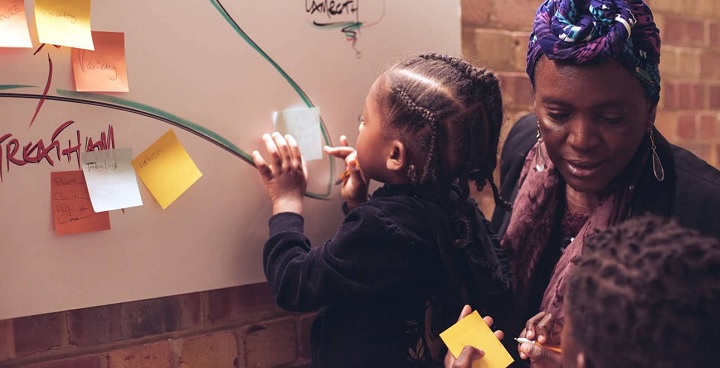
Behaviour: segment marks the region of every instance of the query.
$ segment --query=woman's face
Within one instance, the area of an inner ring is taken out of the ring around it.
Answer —
[[[593,65],[579,65],[558,63],[544,58],[536,66],[535,79],[535,112],[539,122],[540,130],[550,158],[559,172],[570,187],[579,192],[601,194],[629,162],[639,145],[647,128],[653,124],[655,116],[655,105],[648,102],[642,85],[629,71],[616,61],[606,62]]]

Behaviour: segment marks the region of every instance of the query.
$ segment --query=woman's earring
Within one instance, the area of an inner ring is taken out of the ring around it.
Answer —
[[[537,153],[535,157],[535,168],[537,172],[543,172],[546,168],[545,157],[541,146],[542,140],[541,132],[540,130],[539,121],[537,121],[537,136],[536,134],[537,142]]]
[[[653,170],[655,178],[661,183],[664,179],[664,169],[661,162],[659,157],[656,151],[656,147],[654,139],[654,136],[652,128],[648,128],[650,142],[651,144],[651,150]]]

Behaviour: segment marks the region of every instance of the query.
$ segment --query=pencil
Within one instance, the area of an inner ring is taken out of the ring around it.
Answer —
[[[349,179],[350,175],[350,171],[349,170],[345,170],[336,181],[334,185],[338,185],[345,182]]]
[[[537,345],[545,349],[556,353],[561,354],[561,347],[557,346],[550,346],[544,345],[536,341],[531,340],[524,338],[515,338],[515,340],[519,343],[529,343]]]

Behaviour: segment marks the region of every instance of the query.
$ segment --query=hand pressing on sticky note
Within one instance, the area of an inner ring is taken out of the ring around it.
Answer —
[[[271,134],[264,134],[262,138],[265,144],[268,156],[267,162],[257,150],[251,154],[262,179],[269,198],[273,205],[273,214],[284,212],[293,212],[302,215],[304,193],[307,186],[307,170],[298,145],[294,138],[289,135],[283,136],[276,132]]]
[[[491,331],[490,327],[493,323],[493,319],[489,316],[481,318],[477,311],[472,311],[470,306],[466,305],[462,310],[457,323],[440,334],[441,337],[449,349],[444,361],[445,368],[491,368],[506,367],[514,361],[499,341],[505,336],[502,331]]]

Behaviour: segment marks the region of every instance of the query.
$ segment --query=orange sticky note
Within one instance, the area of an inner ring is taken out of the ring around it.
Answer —
[[[179,141],[171,129],[131,161],[140,178],[164,210],[173,202],[203,175],[202,174]]]
[[[91,0],[35,0],[35,17],[39,40],[42,43],[93,50],[94,48],[92,39],[90,18],[91,14]]]
[[[105,92],[129,92],[125,54],[124,33],[120,32],[99,32],[93,31],[92,36],[95,49],[89,50],[73,48],[71,54],[71,59],[76,89],[78,91]]]
[[[25,11],[24,0],[0,0],[0,47],[19,47],[28,48],[32,47]]]
[[[83,173],[80,169],[76,171],[51,172],[51,202],[54,227],[57,234],[60,235],[105,230],[110,230],[110,225],[109,214],[107,211],[98,213],[94,212]]]
[[[477,311],[474,311],[440,334],[441,338],[456,359],[465,346],[472,346],[484,351],[485,355],[480,359],[473,362],[472,368],[505,368],[511,364],[514,360],[481,317]]]

